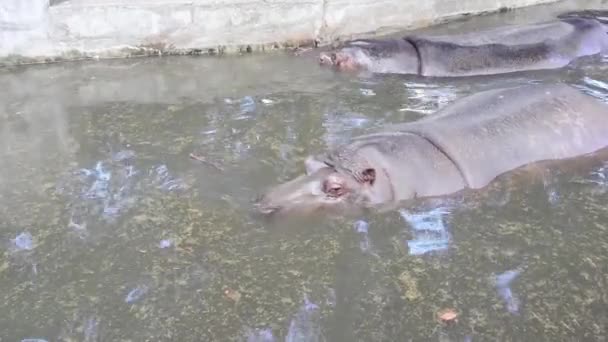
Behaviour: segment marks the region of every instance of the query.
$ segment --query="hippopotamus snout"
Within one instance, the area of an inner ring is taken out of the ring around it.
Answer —
[[[254,208],[257,213],[263,216],[268,217],[272,217],[277,216],[278,213],[284,212],[284,208],[282,204],[279,204],[278,197],[272,190],[267,193],[262,194],[258,195],[254,202]]]
[[[338,51],[332,52],[321,52],[319,56],[319,64],[323,66],[330,66],[342,71],[354,71],[360,69],[362,61],[366,59],[358,57],[356,56],[362,52],[356,51],[352,48],[343,48]]]
[[[280,216],[284,214],[295,215],[310,215],[310,213],[343,211],[360,199],[359,186],[352,177],[344,175],[329,167],[323,167],[309,174],[305,174],[271,188],[265,193],[259,196],[254,205],[258,213],[267,216]]]
[[[336,59],[336,54],[334,53],[321,52],[319,58],[319,64],[322,65],[330,65],[328,66],[334,65],[334,63]]]

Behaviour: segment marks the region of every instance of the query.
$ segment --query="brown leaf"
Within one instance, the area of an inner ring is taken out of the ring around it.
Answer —
[[[455,309],[451,308],[447,308],[440,310],[437,314],[437,319],[443,323],[450,323],[457,322],[458,315],[459,315]]]
[[[224,296],[229,299],[235,302],[236,303],[240,300],[241,296],[240,292],[236,290],[229,288],[225,288],[224,291]]]

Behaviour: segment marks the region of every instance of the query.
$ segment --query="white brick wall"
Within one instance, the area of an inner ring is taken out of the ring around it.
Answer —
[[[54,0],[49,7],[49,0],[0,0],[0,58],[13,55],[39,60],[49,57],[126,56],[133,52],[142,53],[142,47],[157,48],[164,50],[197,49],[204,51],[211,48],[225,47],[230,51],[249,44],[253,47],[269,47],[277,43],[310,41],[317,39],[323,42],[373,32],[385,33],[429,25],[446,18],[467,13],[477,13],[497,10],[502,7],[518,7],[557,0]],[[603,0],[585,0],[591,4]]]

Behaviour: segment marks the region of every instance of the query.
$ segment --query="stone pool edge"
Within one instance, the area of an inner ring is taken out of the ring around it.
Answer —
[[[555,2],[560,0],[428,0],[424,1],[404,0],[218,0],[27,0],[4,0],[0,6],[0,67],[28,64],[48,63],[75,60],[120,58],[175,55],[224,55],[291,50],[328,45],[342,40],[382,35],[432,26],[465,17]]]

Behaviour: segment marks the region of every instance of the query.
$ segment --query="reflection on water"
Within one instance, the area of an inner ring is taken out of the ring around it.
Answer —
[[[304,297],[304,302],[292,320],[291,320],[285,341],[288,342],[296,342],[305,341],[318,342],[325,341],[320,328],[319,315],[319,306],[309,301],[308,297]]]
[[[517,270],[510,270],[496,276],[495,281],[496,287],[499,294],[505,303],[508,312],[513,314],[517,314],[519,310],[519,300],[513,293],[511,289],[511,283],[521,274],[521,270],[515,269]]]
[[[432,252],[444,250],[448,248],[450,238],[447,228],[444,223],[444,216],[450,212],[447,208],[436,208],[428,212],[413,214],[404,209],[400,210],[400,214],[414,231],[414,239],[406,241],[411,255],[420,255]]]
[[[521,177],[509,187],[500,183],[483,195],[455,203],[444,201],[429,208],[405,207],[393,212],[332,220],[317,219],[274,226],[250,214],[251,200],[268,186],[301,173],[305,156],[388,123],[416,120],[476,91],[526,83],[561,82],[572,84],[600,100],[608,101],[607,59],[589,58],[565,70],[461,79],[425,79],[401,76],[355,76],[335,73],[299,59],[276,55],[239,58],[175,58],[124,60],[40,66],[1,71],[0,77],[0,206],[0,306],[6,314],[0,316],[1,340],[92,341],[137,340],[186,341],[251,341],[512,340],[596,340],[606,337],[608,285],[608,238],[607,231],[608,166],[600,163],[580,172],[558,172],[539,180]],[[437,310],[454,307],[460,314],[457,324],[446,326],[434,320]]]
[[[27,232],[23,232],[18,235],[12,240],[15,248],[18,250],[29,250],[33,249],[34,245],[33,244],[33,240],[31,234]]]

